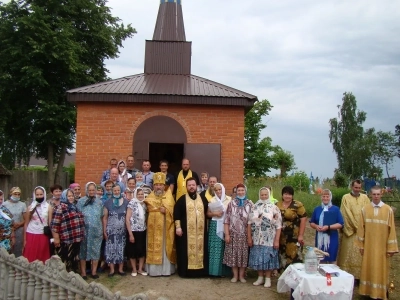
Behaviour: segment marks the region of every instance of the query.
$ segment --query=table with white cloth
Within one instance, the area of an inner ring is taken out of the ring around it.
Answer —
[[[307,274],[305,271],[304,264],[297,263],[295,264],[289,265],[282,275],[278,279],[277,289],[279,293],[287,292],[293,290],[292,297],[296,300],[303,299],[301,300],[314,299],[322,300],[325,299],[345,299],[351,300],[353,296],[354,276],[342,270],[335,265],[327,265],[335,269],[339,276],[337,277],[332,276],[330,281],[326,276],[321,275],[319,272],[314,274]]]

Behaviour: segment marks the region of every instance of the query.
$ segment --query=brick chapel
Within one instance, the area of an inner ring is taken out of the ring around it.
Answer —
[[[103,171],[109,167],[110,158],[125,159],[129,153],[135,155],[135,167],[141,170],[141,164],[144,159],[150,159],[153,171],[157,173],[160,159],[166,159],[170,162],[169,172],[179,172],[183,156],[191,160],[191,169],[199,174],[204,171],[219,178],[226,188],[228,195],[234,185],[243,181],[244,155],[244,120],[245,114],[257,100],[255,96],[201,77],[191,74],[191,42],[186,41],[183,18],[181,0],[161,0],[152,41],[146,40],[144,67],[144,73],[128,76],[67,91],[68,100],[77,106],[77,128],[75,181],[81,184],[91,181],[98,182]]]

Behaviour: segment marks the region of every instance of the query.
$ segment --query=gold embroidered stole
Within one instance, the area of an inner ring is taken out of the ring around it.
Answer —
[[[197,197],[194,201],[187,194],[186,197],[187,229],[188,269],[200,269],[204,268],[203,262],[204,250],[204,231],[205,217],[204,206],[201,199],[198,194]]]
[[[205,193],[205,196],[208,202],[210,203],[212,198],[214,197],[209,193],[209,190],[208,187]]]
[[[176,200],[178,200],[181,196],[185,195],[187,191],[186,186],[186,178],[188,178],[192,177],[192,173],[191,170],[188,170],[188,173],[185,179],[183,176],[183,172],[182,169],[179,173],[177,180],[177,187]]]

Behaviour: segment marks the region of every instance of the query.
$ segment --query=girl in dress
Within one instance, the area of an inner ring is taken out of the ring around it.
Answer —
[[[245,270],[248,264],[248,235],[247,226],[252,207],[253,207],[251,200],[247,199],[246,192],[246,188],[244,184],[239,184],[236,186],[237,190],[236,198],[229,203],[227,208],[224,222],[225,242],[226,242],[225,247],[223,263],[232,268],[233,276],[230,282],[237,282],[239,279],[241,283],[245,283]]]
[[[279,241],[282,224],[282,220],[280,211],[278,207],[271,203],[270,196],[270,190],[264,186],[259,192],[259,199],[253,207],[248,224],[248,235],[250,248],[249,267],[258,271],[258,279],[252,284],[257,286],[264,283],[264,274],[265,276],[265,282],[264,287],[271,287],[271,271],[279,268],[279,255],[278,251],[279,247]]]
[[[146,253],[146,219],[145,221],[146,206],[144,202],[144,192],[141,188],[137,188],[134,193],[133,199],[129,201],[126,217],[126,224],[128,231],[129,235],[129,239],[127,247],[127,255],[131,262],[132,268],[132,272],[131,274],[134,278],[138,273],[144,276],[148,275],[143,269]],[[133,192],[128,189],[127,190],[127,195]],[[139,265],[138,271],[136,263],[138,259]],[[129,199],[133,197],[128,197]]]
[[[23,252],[23,256],[27,258],[29,262],[36,260],[42,261],[43,263],[50,258],[50,242],[49,237],[44,234],[44,227],[49,225],[51,222],[52,211],[51,207],[46,200],[46,192],[44,188],[40,186],[34,188],[32,204],[28,207],[29,215],[26,221],[24,229],[25,235],[24,239],[25,243]]]

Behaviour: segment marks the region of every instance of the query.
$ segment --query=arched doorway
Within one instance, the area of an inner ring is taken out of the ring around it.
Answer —
[[[174,174],[180,170],[181,166],[181,161],[184,156],[184,149],[187,142],[187,136],[183,127],[174,119],[166,116],[155,116],[146,120],[139,125],[134,134],[133,143],[133,151],[135,158],[135,167],[141,169],[142,160],[149,159],[152,166],[152,171],[159,171],[159,161],[165,159],[169,161],[169,172]]]

